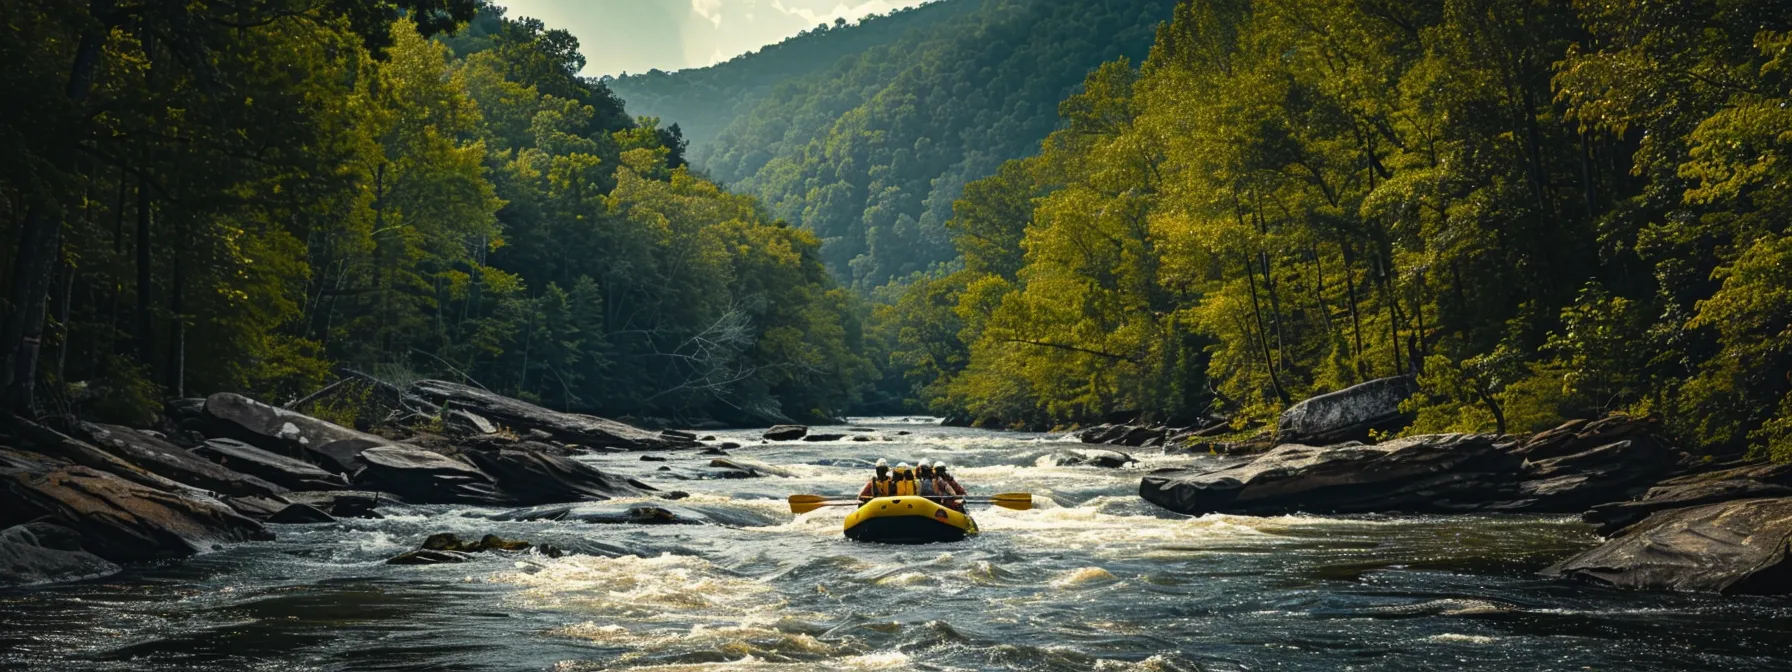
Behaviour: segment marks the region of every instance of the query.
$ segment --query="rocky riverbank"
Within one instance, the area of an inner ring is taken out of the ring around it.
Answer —
[[[1580,513],[1609,537],[1608,543],[1551,566],[1548,575],[1628,588],[1785,595],[1792,591],[1792,465],[1746,465],[1721,468],[1674,448],[1646,421],[1616,415],[1595,421],[1576,420],[1528,437],[1487,434],[1442,434],[1405,437],[1370,445],[1360,441],[1372,429],[1386,429],[1399,423],[1398,404],[1412,389],[1404,379],[1388,379],[1317,397],[1291,407],[1281,420],[1272,448],[1250,457],[1224,457],[1201,466],[1153,471],[1142,479],[1139,494],[1149,502],[1183,514],[1397,513]],[[1108,428],[1083,436],[1104,443],[1139,435],[1175,451],[1172,432],[1150,428]]]
[[[583,502],[647,495],[655,488],[601,471],[572,458],[584,451],[669,451],[701,447],[693,436],[681,432],[648,430],[601,418],[553,411],[478,389],[441,381],[420,381],[397,395],[413,422],[384,427],[381,434],[351,428],[230,393],[169,403],[161,431],[82,422],[54,426],[14,417],[0,424],[0,586],[88,578],[117,571],[119,563],[186,557],[228,543],[272,539],[267,523],[324,523],[340,517],[378,517],[380,505],[405,502],[524,506]]]

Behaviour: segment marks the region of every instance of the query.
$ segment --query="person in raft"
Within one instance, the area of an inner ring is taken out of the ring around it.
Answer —
[[[912,496],[917,494],[917,484],[914,471],[907,462],[901,462],[895,468],[892,475],[893,483],[893,494],[899,496]]]
[[[875,474],[862,489],[858,497],[862,503],[876,497],[882,497],[894,494],[894,483],[890,474],[890,468],[885,458],[879,458],[875,465]]]
[[[939,501],[939,497],[945,494],[939,487],[934,475],[933,467],[928,460],[924,459],[919,461],[916,471],[916,495]]]
[[[964,507],[963,497],[967,495],[966,491],[948,471],[948,465],[942,461],[935,461],[932,466],[936,483],[936,488],[944,495],[955,498],[949,499],[942,502],[947,506],[956,510],[963,511]]]

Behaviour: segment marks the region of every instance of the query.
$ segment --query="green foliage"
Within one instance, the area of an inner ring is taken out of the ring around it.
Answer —
[[[877,374],[862,352],[861,306],[833,285],[811,234],[767,219],[752,198],[730,194],[685,170],[679,130],[629,116],[605,85],[576,76],[584,62],[571,35],[484,6],[465,34],[429,39],[466,18],[458,2],[327,4],[313,13],[292,16],[273,7],[188,2],[184,13],[152,8],[132,22],[87,13],[106,4],[50,2],[20,14],[0,46],[10,60],[3,84],[23,95],[5,102],[3,141],[20,157],[0,169],[0,239],[34,241],[48,221],[62,249],[47,267],[53,290],[7,285],[7,297],[49,297],[50,343],[41,378],[97,393],[93,413],[141,424],[165,396],[235,390],[282,401],[304,396],[334,378],[335,366],[461,379],[560,409],[694,419],[714,417],[738,421],[837,416]],[[91,91],[75,97],[67,79],[85,63],[74,44],[92,42]],[[327,400],[318,412],[351,423],[368,411],[363,399]],[[20,352],[19,311],[7,306],[8,353]],[[22,246],[13,264],[38,264]],[[380,15],[377,32],[361,25]]]
[[[1792,353],[1792,199],[1787,199],[1791,16],[1774,2],[1702,2],[1450,0],[1442,3],[1256,2],[1181,2],[1137,72],[1118,60],[1094,72],[1058,109],[1064,121],[1035,157],[1014,161],[965,190],[950,224],[969,275],[951,285],[918,282],[880,316],[884,332],[928,334],[924,339],[887,339],[893,362],[916,367],[915,394],[940,409],[1038,425],[1085,421],[1119,409],[1179,418],[1217,411],[1265,421],[1294,400],[1377,377],[1416,373],[1424,393],[1407,404],[1418,420],[1409,431],[1537,431],[1571,418],[1617,411],[1658,415],[1688,445],[1789,457]],[[941,343],[941,311],[958,299],[958,343]]]

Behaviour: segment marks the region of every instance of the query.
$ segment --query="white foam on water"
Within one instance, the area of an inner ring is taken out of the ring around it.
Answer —
[[[847,672],[915,669],[911,657],[897,651],[888,651],[846,656],[819,661],[791,662],[772,662],[750,655],[731,661],[685,664],[654,664],[627,666],[604,665],[576,662],[567,662],[555,666],[554,672],[584,672],[588,670],[636,670],[658,672],[707,672],[712,671],[735,672]],[[928,669],[955,670],[950,667],[930,666]]]
[[[1498,638],[1489,636],[1454,633],[1444,633],[1426,637],[1424,641],[1437,642],[1481,644],[1493,644],[1498,642]]]
[[[1118,581],[1118,578],[1104,568],[1091,566],[1062,573],[1052,579],[1047,583],[1056,588],[1070,588],[1091,585],[1104,585]]]
[[[602,614],[612,619],[653,621],[738,622],[744,617],[781,612],[786,603],[775,590],[753,579],[733,576],[703,558],[669,554],[645,558],[633,556],[610,557],[573,555],[540,563],[531,571],[503,571],[486,578],[486,582],[515,585],[520,589],[511,600],[526,608]]]

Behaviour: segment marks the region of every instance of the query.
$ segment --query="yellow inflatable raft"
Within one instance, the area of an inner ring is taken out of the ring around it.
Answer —
[[[896,544],[918,544],[961,541],[968,535],[977,535],[978,528],[974,520],[966,514],[946,507],[927,499],[914,496],[892,496],[872,499],[847,516],[844,523],[844,532],[847,538],[862,541]]]

